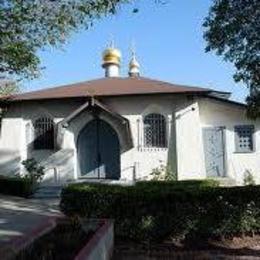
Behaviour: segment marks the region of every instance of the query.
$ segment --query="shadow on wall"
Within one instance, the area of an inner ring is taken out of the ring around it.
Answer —
[[[42,179],[43,184],[59,184],[64,183],[69,179],[73,179],[74,177],[74,163],[73,157],[74,159],[74,153],[73,149],[64,149],[60,150],[35,150],[31,151],[31,157],[35,158],[37,162],[39,162],[45,169],[45,174],[43,180]]]
[[[58,149],[56,143],[54,149],[34,149],[34,140],[33,142],[28,143],[26,148],[27,152],[27,158],[34,158],[39,164],[45,168],[45,174],[42,180],[43,184],[58,184],[65,183],[69,179],[74,179],[74,162],[73,164],[74,153],[73,149]],[[54,127],[54,134],[58,130]],[[56,134],[55,137],[56,140]]]
[[[0,175],[4,175],[13,176],[20,173],[20,166],[21,158],[19,154],[19,151],[15,150],[2,150],[4,149],[0,150]]]
[[[74,179],[75,159],[74,150],[78,142],[78,136],[82,129],[91,122],[95,122],[93,115],[93,113],[100,118],[100,125],[107,124],[102,128],[102,134],[97,136],[101,139],[98,145],[92,140],[98,139],[92,134],[96,131],[95,127],[90,131],[88,136],[82,139],[81,151],[80,154],[82,158],[80,161],[86,167],[82,167],[90,172],[96,170],[95,155],[99,158],[103,158],[98,168],[105,165],[105,167],[111,169],[107,172],[111,172],[110,178],[120,178],[120,154],[132,148],[132,139],[128,121],[115,114],[110,113],[98,107],[93,111],[84,111],[77,116],[72,122],[67,123],[66,132],[59,133],[59,124],[54,127],[54,134],[56,141],[56,150],[35,150],[34,147],[33,141],[27,144],[27,158],[33,158],[45,168],[46,175],[44,177],[43,182],[48,183],[62,183],[69,179]],[[70,136],[65,134],[70,131],[75,140],[71,140]],[[99,151],[102,151],[102,157],[96,152],[97,146]],[[89,141],[89,150],[84,149],[87,145],[86,141]],[[31,139],[30,132],[28,132],[28,139]],[[62,147],[66,147],[70,147],[67,149],[62,149]],[[62,139],[60,143],[58,142],[59,138]],[[64,141],[66,145],[63,146]]]
[[[167,165],[169,169],[169,171],[174,175],[173,179],[178,180],[177,171],[178,171],[177,160],[177,151],[176,132],[176,124],[175,113],[173,113],[172,116],[171,126],[171,130],[169,138],[170,138],[169,141],[168,156]]]

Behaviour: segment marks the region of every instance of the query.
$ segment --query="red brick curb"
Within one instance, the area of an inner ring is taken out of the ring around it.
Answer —
[[[48,216],[35,228],[29,232],[24,234],[23,236],[17,237],[14,238],[7,242],[6,242],[4,246],[0,247],[0,253],[1,259],[7,260],[14,256],[16,254],[22,249],[24,248],[36,239],[46,233],[52,229],[56,226],[56,221],[61,218],[63,217],[61,216],[56,217],[58,216],[52,217],[54,216]]]
[[[12,258],[24,248],[40,237],[54,228],[59,220],[63,220],[64,216],[57,216],[53,217],[47,216],[49,217],[44,218],[38,226],[29,232],[20,237],[16,237],[5,243],[0,249],[0,260],[7,260]],[[100,220],[102,226],[98,228],[97,232],[95,232],[93,236],[89,241],[86,246],[81,249],[79,253],[75,258],[75,260],[84,260],[88,258],[92,252],[93,248],[97,246],[100,240],[107,232],[111,226],[111,220]],[[112,255],[113,248],[109,248],[109,255]]]
[[[92,252],[93,248],[95,248],[99,242],[101,238],[105,235],[111,226],[111,220],[103,219],[99,221],[103,224],[93,236],[84,248],[80,250],[80,251],[76,257],[75,256],[74,260],[87,260]],[[114,248],[110,248],[109,253],[109,255],[112,255],[113,249]]]

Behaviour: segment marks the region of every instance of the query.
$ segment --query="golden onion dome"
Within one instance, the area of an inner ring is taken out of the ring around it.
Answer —
[[[113,64],[120,65],[121,57],[121,53],[118,49],[114,48],[108,48],[103,52],[102,59],[103,57],[103,61],[102,65],[103,67],[109,64]]]

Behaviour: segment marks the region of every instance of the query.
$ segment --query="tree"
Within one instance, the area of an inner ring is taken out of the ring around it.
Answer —
[[[15,81],[8,79],[4,78],[0,78],[0,97],[5,96],[7,96],[18,93],[19,91],[19,87],[16,81]]]
[[[87,28],[92,25],[93,21],[105,15],[116,12],[116,9],[120,2],[125,2],[128,0],[26,0],[0,0],[0,74],[6,76],[14,75],[29,78],[33,78],[39,76],[40,66],[40,60],[36,51],[46,46],[52,46],[57,47],[61,46],[72,33],[82,28]]]
[[[250,91],[247,100],[249,107],[248,111],[250,116],[255,118],[255,117],[260,116],[260,60],[260,0],[214,0],[208,16],[205,20],[204,25],[206,30],[204,36],[207,42],[206,51],[216,51],[216,54],[224,57],[224,60],[234,63],[236,70],[234,77],[235,82],[244,82]]]

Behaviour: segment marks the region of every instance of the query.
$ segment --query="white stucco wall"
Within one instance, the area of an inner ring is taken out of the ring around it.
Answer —
[[[136,180],[146,179],[150,179],[153,169],[160,167],[162,165],[167,165],[168,155],[168,148],[144,148],[139,145],[143,142],[143,125],[142,120],[144,116],[150,113],[158,113],[163,114],[167,122],[167,136],[170,137],[170,129],[172,114],[175,109],[187,102],[186,97],[180,96],[139,96],[131,98],[127,97],[123,97],[119,99],[110,99],[106,100],[106,103],[112,110],[117,112],[129,120],[131,128],[134,145],[133,149],[121,155],[121,175],[122,179],[127,179],[132,178],[134,166],[136,170]]]
[[[20,164],[22,153],[23,143],[22,133],[21,128],[22,130],[23,121],[21,117],[21,106],[15,106],[12,110],[7,112],[2,120],[1,124],[0,145],[0,174],[3,175],[13,174],[11,175],[18,174],[20,171],[21,166]]]
[[[68,179],[73,179],[78,178],[80,174],[77,159],[76,142],[79,131],[92,118],[84,113],[71,123],[69,127],[65,131],[62,146],[62,150],[52,151],[33,151],[29,148],[26,126],[32,124],[35,119],[41,116],[46,115],[52,118],[56,124],[84,103],[84,101],[66,101],[56,101],[28,102],[11,106],[6,114],[2,124],[2,135],[0,141],[0,152],[3,153],[6,149],[11,151],[11,157],[14,162],[12,166],[18,173],[21,167],[20,162],[28,157],[35,157],[40,163],[46,167],[46,175],[43,182],[50,183],[55,179],[60,182],[64,182]],[[134,176],[138,179],[150,178],[150,174],[153,169],[163,164],[167,164],[167,149],[138,149],[137,145],[142,138],[142,119],[146,114],[153,113],[159,113],[163,114],[168,122],[167,130],[170,135],[170,122],[172,113],[178,105],[184,103],[185,97],[161,96],[162,97],[154,96],[149,97],[145,96],[134,97],[108,98],[102,101],[112,110],[120,114],[129,120],[134,144],[134,148],[121,154],[121,180],[132,180]],[[10,171],[4,167],[10,156],[6,155],[1,157],[3,164],[0,160],[0,169],[10,174]],[[117,132],[118,130],[115,122],[111,122]]]
[[[178,108],[175,113],[176,123],[177,149],[178,180],[193,179],[200,179],[205,178],[205,172],[203,159],[202,152],[203,154],[202,145],[202,136],[200,124],[200,109],[199,105],[197,101],[194,101],[189,104]]]
[[[210,99],[201,99],[199,103],[200,109],[201,127],[224,126],[225,128],[224,132],[225,138],[226,174],[229,178],[235,179],[237,184],[243,184],[244,174],[246,170],[251,171],[254,176],[257,183],[260,183],[260,172],[259,174],[260,166],[260,120],[251,120],[246,117],[246,109],[240,106],[230,104]],[[237,125],[254,125],[255,129],[254,138],[254,151],[251,153],[236,153],[235,148],[235,139],[234,126]]]
[[[176,122],[178,179],[199,179],[206,178],[202,134],[202,128],[210,126],[225,126],[226,144],[226,162],[227,176],[237,180],[238,185],[243,182],[243,174],[246,169],[251,170],[255,175],[256,180],[260,183],[258,172],[260,160],[259,154],[260,144],[260,126],[259,121],[255,122],[247,119],[245,115],[245,110],[237,106],[206,99],[192,100],[180,95],[173,96],[169,95],[154,96],[117,97],[100,100],[113,111],[121,115],[129,120],[134,145],[132,149],[121,153],[121,180],[132,180],[135,174],[136,179],[147,179],[151,178],[150,174],[154,168],[167,164],[170,150],[166,148],[144,148],[140,146],[143,140],[143,129],[142,120],[144,116],[150,113],[158,113],[163,114],[167,122],[167,136],[171,137],[171,127],[174,117]],[[27,146],[26,126],[40,116],[47,115],[53,118],[55,123],[59,122],[86,101],[65,100],[59,101],[25,102],[21,104],[12,105],[2,121],[2,125],[0,141],[0,174],[13,174],[21,171],[20,161],[29,157],[34,157],[46,167],[46,174],[44,182],[48,184],[56,181],[62,183],[72,179],[76,179],[81,175],[77,160],[76,141],[80,130],[91,120],[91,116],[86,113],[82,114],[77,118],[65,130],[61,150],[47,151],[30,151]],[[256,131],[255,136],[256,143],[254,152],[249,154],[235,154],[234,149],[234,125],[254,123]],[[117,132],[120,131],[116,123],[112,119],[111,123]]]
[[[56,124],[72,111],[78,107],[81,103],[72,101],[71,102],[43,101],[41,102],[27,102],[14,104],[9,107],[2,121],[0,141],[0,174],[7,175],[22,174],[24,170],[21,164],[21,161],[32,156],[39,161],[45,167],[46,171],[44,182],[48,183],[54,183],[55,179],[59,182],[63,183],[68,179],[74,178],[74,150],[70,148],[66,148],[60,151],[56,150],[52,151],[47,150],[31,151],[30,144],[27,139],[26,134],[26,124],[32,125],[32,122],[38,117],[46,115],[52,118]]]

